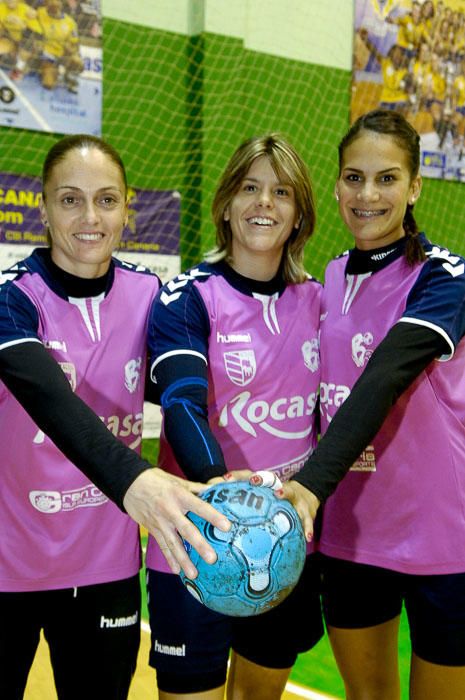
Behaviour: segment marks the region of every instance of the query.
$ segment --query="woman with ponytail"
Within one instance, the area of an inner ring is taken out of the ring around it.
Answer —
[[[343,221],[354,237],[355,247],[330,263],[326,272],[320,331],[321,375],[320,400],[323,438],[300,472],[284,485],[280,495],[291,499],[300,514],[309,540],[313,532],[313,519],[320,504],[325,503],[319,547],[323,563],[324,612],[332,646],[350,700],[399,700],[400,690],[397,654],[399,621],[403,604],[406,608],[411,638],[410,699],[415,700],[463,700],[465,694],[465,371],[465,260],[428,240],[415,223],[413,207],[420,194],[419,136],[402,115],[393,111],[376,110],[358,118],[339,145],[339,172],[335,192]]]

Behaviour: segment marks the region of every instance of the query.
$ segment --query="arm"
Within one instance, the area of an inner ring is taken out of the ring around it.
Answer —
[[[203,481],[207,481],[215,477],[224,475],[227,471],[221,449],[210,428],[208,421],[207,394],[207,369],[205,360],[196,356],[183,354],[167,357],[154,366],[154,371],[161,396],[161,403],[164,414],[164,430],[177,461],[187,478]]]
[[[40,342],[24,342],[0,350],[0,378],[41,430],[48,435],[68,459],[78,466],[82,472],[122,509],[125,492],[134,480],[151,465],[113,436],[95,413],[72,391],[69,381],[59,366]]]
[[[375,58],[381,64],[383,57],[377,48],[371,41],[369,38],[368,30],[362,26],[358,31],[358,35],[366,47]]]
[[[151,376],[159,389],[163,414],[163,424],[165,435],[172,449],[177,462],[187,478],[205,481],[225,474],[227,470],[221,449],[210,428],[208,420],[208,377],[207,364],[210,327],[210,319],[203,300],[192,278],[187,275],[181,276],[162,288],[153,307],[149,324],[148,343],[152,359]]]
[[[328,498],[354,462],[380,429],[390,409],[399,397],[434,359],[451,350],[439,333],[427,327],[410,323],[400,322],[393,327],[372,355],[365,370],[354,386],[349,396],[337,412],[316,449],[306,462],[302,470],[294,476],[292,481],[283,486],[283,494],[293,502],[304,522],[305,532],[311,537],[313,526],[312,522],[319,504]]]
[[[202,486],[171,477],[156,469],[115,438],[88,406],[75,394],[61,369],[39,342],[24,342],[0,350],[0,376],[7,387],[41,429],[52,439],[65,456],[73,462],[107,495],[139,523],[147,528],[158,541],[173,571],[177,574],[182,566],[188,576],[194,577],[196,573],[178,536],[178,532],[193,545],[206,560],[214,562],[215,554],[184,514],[190,509],[225,531],[229,528],[228,521],[210,506],[194,496],[190,491],[198,492]]]
[[[144,393],[144,401],[152,403],[159,406],[161,405],[161,401],[160,396],[159,387],[151,380],[149,371],[147,370],[145,378]]]

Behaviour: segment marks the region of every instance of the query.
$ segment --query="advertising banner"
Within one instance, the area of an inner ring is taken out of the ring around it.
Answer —
[[[0,125],[56,133],[82,133],[101,134],[102,111],[102,24],[100,0],[10,0],[0,2]]]
[[[420,2],[408,0],[355,0],[355,13],[351,121],[373,108],[395,109],[403,113],[421,135],[421,171],[423,176],[461,181],[465,181],[465,155],[464,144],[465,122],[465,0],[424,0]]]

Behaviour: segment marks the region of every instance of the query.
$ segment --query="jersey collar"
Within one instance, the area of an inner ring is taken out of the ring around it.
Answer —
[[[252,279],[241,275],[234,270],[226,261],[221,261],[216,264],[217,268],[230,285],[242,293],[252,296],[254,293],[271,296],[276,293],[282,294],[287,285],[283,279],[281,269],[278,272],[274,278],[268,281],[261,281]]]
[[[404,255],[406,244],[408,239],[405,235],[404,237],[386,246],[365,251],[355,248],[349,251],[345,272],[347,274],[361,274],[371,272],[376,272],[391,264],[395,260]],[[427,241],[423,234],[419,234],[419,239],[424,247]]]
[[[86,298],[97,296],[104,292],[108,293],[113,283],[114,275],[114,264],[112,259],[108,272],[104,275],[100,277],[92,279],[86,279],[70,274],[55,264],[52,260],[49,248],[37,248],[31,256],[42,270],[43,276],[50,288],[59,296],[66,299],[69,297]]]

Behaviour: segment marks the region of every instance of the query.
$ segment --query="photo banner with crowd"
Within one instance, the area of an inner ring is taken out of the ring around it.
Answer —
[[[100,0],[10,0],[0,2],[0,125],[56,133],[80,133],[101,134],[102,110],[102,24]]]
[[[421,172],[423,176],[465,182],[465,0],[355,0],[353,67],[353,78],[351,100],[351,123],[365,112],[378,107],[401,111],[421,135]]]

